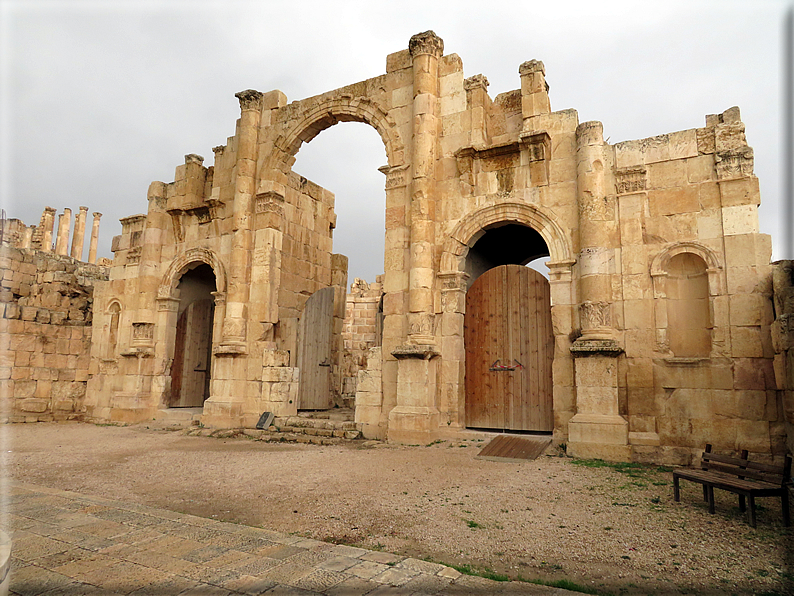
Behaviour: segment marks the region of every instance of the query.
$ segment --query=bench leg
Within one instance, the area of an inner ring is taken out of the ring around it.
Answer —
[[[680,499],[680,495],[679,480],[678,476],[673,478],[674,490],[674,501],[679,503]]]
[[[704,485],[704,490],[707,494],[708,505],[708,509],[710,514],[715,514],[715,509],[714,490],[712,486],[708,485]]]
[[[704,501],[708,501],[708,487],[705,483],[703,486],[703,499]]]
[[[753,495],[748,495],[749,507],[749,522],[751,527],[755,528],[756,526],[755,500]]]
[[[781,502],[783,518],[783,522],[785,527],[789,527],[790,525],[789,497],[788,492],[788,487],[783,486],[783,492],[781,495]]]
[[[745,512],[746,511],[746,507],[745,496],[743,495],[739,495],[739,507],[741,512]]]

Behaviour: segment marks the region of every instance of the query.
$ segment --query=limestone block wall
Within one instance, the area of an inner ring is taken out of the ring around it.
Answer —
[[[80,262],[72,258],[39,251],[1,246],[0,251],[0,268],[3,272],[0,293],[2,316],[0,320],[0,420],[7,422],[28,422],[75,419],[81,417],[89,366],[89,353],[92,335],[93,287],[108,278],[104,268]]]
[[[346,298],[345,316],[342,337],[344,345],[342,383],[342,395],[347,398],[354,398],[356,394],[357,378],[358,371],[366,368],[369,349],[380,345],[382,336],[382,325],[381,300],[383,295],[381,281],[377,281],[371,284],[357,277],[352,284]],[[378,280],[383,278],[379,275]]]
[[[778,391],[781,395],[783,418],[787,435],[787,445],[789,454],[794,452],[794,261],[779,261],[774,263],[773,282],[775,321],[772,327],[772,337],[774,352],[774,365]]]

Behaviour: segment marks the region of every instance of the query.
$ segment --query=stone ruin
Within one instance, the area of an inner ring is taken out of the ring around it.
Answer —
[[[69,215],[62,215],[53,253],[54,210],[48,208],[35,230],[12,220],[3,224],[3,329],[0,362],[4,419],[13,422],[77,417],[87,421],[128,423],[152,420],[162,409],[200,408],[203,425],[218,428],[254,427],[263,411],[290,417],[300,411],[355,406],[355,419],[366,437],[413,443],[464,436],[468,429],[545,433],[574,456],[685,464],[709,441],[718,449],[745,449],[771,460],[791,451],[794,443],[794,299],[791,262],[770,263],[771,239],[758,231],[759,188],[738,107],[707,117],[703,127],[613,144],[604,141],[601,122],[579,122],[575,109],[552,111],[543,63],[534,59],[519,66],[520,88],[490,98],[485,75],[464,76],[463,63],[432,31],[412,36],[408,48],[387,56],[385,74],[291,104],[281,91],[237,93],[241,111],[234,136],[216,148],[212,167],[192,153],[177,167],[173,183],[153,182],[148,191],[146,213],[122,219],[122,234],[113,240],[113,261],[95,266],[95,235],[87,264],[81,261],[82,240],[66,255]],[[328,127],[351,120],[374,126],[385,145],[385,272],[372,284],[356,279],[347,293],[347,257],[333,253],[334,195],[291,170],[298,149]],[[548,279],[525,265],[546,256]],[[84,227],[85,208],[76,219]]]

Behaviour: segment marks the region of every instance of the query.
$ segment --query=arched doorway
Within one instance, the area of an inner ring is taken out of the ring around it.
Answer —
[[[551,316],[550,289],[548,280],[537,271],[524,265],[550,254],[540,234],[528,227],[510,223],[489,228],[469,251],[466,267],[471,283],[466,296],[466,310],[464,318],[464,338],[466,353],[466,378],[465,423],[467,427],[511,431],[551,432],[553,428],[553,400],[552,365],[554,354],[554,339]]]
[[[171,375],[171,389],[168,403],[168,407],[201,407],[208,397],[211,377],[212,343],[212,333],[214,317],[214,301],[213,294],[216,290],[216,278],[211,266],[201,263],[195,267],[186,271],[178,281],[179,301]]]

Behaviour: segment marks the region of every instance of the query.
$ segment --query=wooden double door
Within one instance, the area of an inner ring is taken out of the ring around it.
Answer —
[[[464,336],[466,353],[465,381],[466,389],[466,426],[470,428],[549,432],[553,430],[552,375],[554,340],[551,317],[549,282],[539,273],[527,267],[516,265],[503,265],[490,270],[479,277],[467,292]]]

